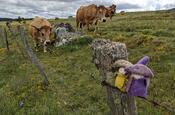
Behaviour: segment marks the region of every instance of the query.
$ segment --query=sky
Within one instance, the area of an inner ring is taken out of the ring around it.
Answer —
[[[41,16],[47,18],[53,18],[57,17],[64,18],[70,16],[75,16],[76,12],[76,11],[80,6],[84,5],[93,4],[109,6],[113,4],[116,4],[117,8],[117,12],[124,11],[144,11],[161,10],[175,8],[175,0],[0,0],[0,18],[5,18],[3,17],[10,18],[15,18],[19,16],[27,18],[31,18],[37,16]]]

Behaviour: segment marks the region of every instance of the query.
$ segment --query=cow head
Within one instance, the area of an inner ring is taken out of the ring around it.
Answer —
[[[40,28],[35,27],[37,26],[31,26],[34,27],[38,32],[42,42],[44,42],[44,45],[48,45],[46,44],[50,43],[50,35],[52,28],[53,27],[47,26],[43,26]]]
[[[115,14],[116,8],[116,4],[115,6],[114,4],[109,7],[111,9],[111,13],[114,14]]]
[[[111,5],[108,9],[107,7],[108,10],[106,14],[106,18],[107,17],[113,18],[111,17],[115,14],[116,10],[116,5],[112,4],[114,5]]]
[[[108,10],[105,6],[101,5],[98,7],[97,13],[97,17],[104,22],[106,22],[106,14],[108,11]]]
[[[43,26],[41,29],[40,35],[43,39],[44,40],[44,44],[47,45],[49,42],[50,44],[50,39],[51,27],[47,26]]]

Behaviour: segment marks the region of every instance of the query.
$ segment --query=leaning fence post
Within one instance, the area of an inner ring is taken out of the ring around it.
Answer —
[[[8,51],[9,51],[9,42],[8,41],[6,28],[4,28],[3,35],[2,33],[3,37],[4,40],[5,44],[5,45]]]
[[[94,40],[91,46],[93,52],[92,56],[93,58],[93,62],[96,66],[99,71],[102,78],[102,81],[104,81],[111,76],[114,76],[115,71],[117,71],[114,68],[114,63],[119,59],[123,59],[127,60],[128,58],[127,49],[125,44],[117,42],[112,42],[108,40],[100,39],[98,40]],[[135,101],[134,97],[132,97],[127,94],[122,93],[118,90],[117,89],[106,85],[107,97],[107,102],[111,112],[111,115],[137,115],[137,113]]]
[[[3,49],[5,47],[4,38],[4,34],[1,26],[0,29],[0,36]]]
[[[18,29],[20,33],[20,37],[22,38],[24,46],[25,49],[32,62],[36,67],[39,71],[40,73],[44,78],[44,82],[45,86],[48,86],[49,83],[48,78],[44,70],[40,64],[37,57],[33,52],[29,45],[27,37],[23,27],[20,27],[19,25]]]
[[[22,55],[25,59],[25,56],[23,51],[20,47],[20,45],[17,39],[17,33],[16,33],[13,31],[10,23],[6,23],[6,25],[8,28],[9,32],[10,32],[12,37],[15,41],[16,42],[16,46],[17,46],[19,51]]]

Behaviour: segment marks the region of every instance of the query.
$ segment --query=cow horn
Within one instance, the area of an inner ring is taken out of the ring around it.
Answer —
[[[36,30],[41,31],[41,28],[37,28],[36,26],[30,25],[36,29]]]

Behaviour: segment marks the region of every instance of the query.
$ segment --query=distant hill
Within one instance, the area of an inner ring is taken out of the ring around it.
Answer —
[[[169,9],[169,11],[175,11],[175,8],[171,8],[173,9]]]
[[[19,19],[15,18],[17,19],[9,18],[0,18],[0,21],[17,21]],[[22,20],[32,20],[32,18],[22,18]]]
[[[9,18],[0,18],[0,21],[13,21],[15,19]]]

